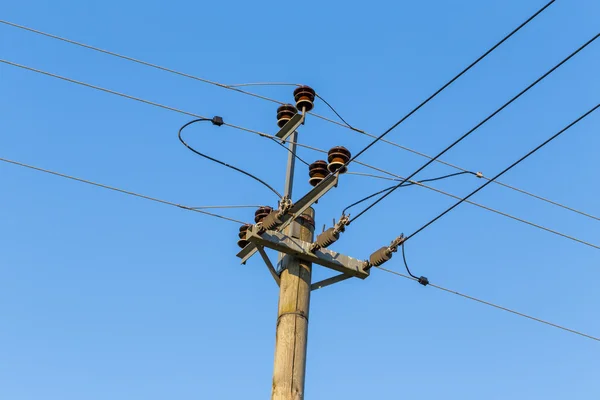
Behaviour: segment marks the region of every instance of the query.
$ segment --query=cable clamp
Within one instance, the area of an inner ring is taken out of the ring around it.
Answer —
[[[484,176],[482,172],[477,172],[475,175],[479,178],[483,178],[483,176]]]
[[[430,283],[429,282],[428,278],[422,276],[417,279],[417,280],[421,285],[426,286]]]
[[[403,233],[401,235],[392,241],[388,249],[389,249],[390,253],[394,253],[397,252],[399,246],[400,246],[404,243],[406,239]]]
[[[222,126],[224,123],[223,118],[219,116],[214,116],[211,120],[212,124],[218,126]]]

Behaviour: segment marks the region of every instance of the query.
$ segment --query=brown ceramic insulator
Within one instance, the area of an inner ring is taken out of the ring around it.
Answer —
[[[314,106],[315,92],[313,89],[308,86],[301,86],[294,90],[294,97],[296,102],[296,106],[299,111],[303,110],[303,109],[307,112],[312,110]]]
[[[317,160],[309,166],[309,178],[310,176],[309,183],[313,186],[315,186],[323,180],[329,173],[327,168],[328,166],[327,162],[323,160]]]
[[[259,223],[260,222],[268,215],[273,211],[272,207],[268,206],[263,206],[258,209],[255,213],[255,223]]]
[[[263,229],[267,230],[271,230],[275,229],[280,226],[283,222],[283,220],[279,217],[278,212],[272,212],[267,216],[265,217],[263,221],[262,220]]]
[[[392,254],[393,254],[389,249],[388,247],[382,247],[371,255],[369,261],[370,266],[379,266],[388,261],[392,258]]]
[[[342,168],[339,172],[342,174],[347,172],[347,167],[344,165],[350,160],[351,156],[350,151],[345,148],[346,147],[338,146],[332,148],[328,153],[328,162],[329,160],[328,170],[333,173],[337,171]]]
[[[280,106],[277,110],[277,125],[281,128],[296,114],[298,113],[297,109],[291,104],[287,104]]]
[[[338,240],[340,235],[339,232],[335,232],[335,228],[330,228],[325,231],[319,235],[317,237],[315,241],[316,245],[320,248],[326,248]]]
[[[249,242],[245,239],[246,237],[246,233],[249,228],[252,225],[247,224],[240,227],[238,237],[239,235],[239,239],[237,243],[240,248],[244,248]]]

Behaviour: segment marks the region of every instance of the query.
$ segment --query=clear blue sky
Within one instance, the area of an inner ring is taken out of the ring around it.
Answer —
[[[278,290],[258,256],[242,267],[235,256],[238,225],[5,164],[0,166],[0,244],[0,398],[13,400],[266,399],[270,393]],[[284,81],[310,84],[355,125],[375,134],[384,130],[544,4],[546,0],[374,2],[354,6],[347,2],[166,2],[57,0],[4,2],[1,18],[225,83]],[[375,270],[367,281],[350,280],[312,294],[306,392],[306,399],[598,399],[599,345],[595,342]],[[177,141],[177,129],[191,118],[0,64],[0,157],[9,158],[192,206],[218,204],[276,204],[275,196],[249,180],[193,155]],[[598,336],[600,251],[465,204],[406,244],[412,270],[436,283]],[[435,154],[599,31],[600,3],[592,0],[560,1],[392,134],[389,139],[428,154]],[[227,122],[276,133],[274,104],[155,70],[5,26],[0,26],[0,57],[205,115],[222,115]],[[443,159],[491,176],[596,104],[600,90],[600,43],[595,43],[449,153]],[[600,216],[597,182],[600,116],[596,113],[505,176],[503,181]],[[451,199],[421,188],[400,189],[354,224],[333,249],[362,259],[403,232],[409,233],[453,203]],[[190,142],[253,172],[282,190],[286,152],[271,142],[233,129],[205,127],[189,130]],[[600,223],[492,184],[473,200],[600,245]],[[319,227],[339,216],[343,206],[389,183],[349,175],[316,206]],[[323,148],[342,145],[355,152],[368,143],[368,138],[313,118],[301,130],[300,141]],[[360,159],[405,176],[423,163],[423,158],[380,143]],[[482,182],[465,176],[433,184],[458,195],[464,195]],[[277,99],[291,100],[290,88],[253,88]],[[306,168],[298,168],[295,198],[309,189]],[[437,165],[418,176],[422,179],[455,171]],[[228,215],[249,221],[254,210],[233,210]],[[401,258],[397,256],[385,266],[402,272]],[[299,155],[313,161],[321,156],[303,149]],[[321,102],[314,111],[330,115]],[[317,269],[315,279],[329,274]]]

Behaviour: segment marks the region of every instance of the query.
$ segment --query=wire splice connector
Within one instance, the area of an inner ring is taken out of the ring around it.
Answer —
[[[322,248],[326,248],[338,240],[341,233],[345,231],[345,228],[349,221],[349,216],[343,214],[339,221],[333,227],[326,230],[322,233],[318,235],[315,241],[311,246],[310,251],[314,253],[316,251]]]
[[[222,126],[224,123],[223,118],[219,116],[214,116],[211,120],[212,124],[218,126]]]
[[[389,246],[385,246],[376,251],[370,256],[369,260],[365,261],[365,269],[369,269],[374,266],[376,267],[381,265],[388,261],[392,258],[393,253],[397,252],[399,246],[401,246],[406,239],[402,233],[400,236],[392,241]]]

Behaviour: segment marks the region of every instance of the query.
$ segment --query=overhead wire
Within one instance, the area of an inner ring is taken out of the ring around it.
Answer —
[[[199,118],[191,121],[185,124],[179,129],[178,133],[178,137],[181,143],[194,153],[209,160],[231,169],[235,171],[239,172],[247,176],[260,183],[274,193],[281,199],[283,196],[275,189],[270,185],[263,180],[248,172],[242,169],[229,164],[214,158],[197,150],[185,142],[182,136],[182,131],[187,127],[193,124],[200,122],[206,122],[211,121],[215,125],[223,125],[223,121],[219,116],[212,119],[204,118]],[[215,122],[216,118],[220,118],[220,122]]]
[[[410,186],[417,184],[421,184],[427,182],[431,182],[441,180],[452,177],[469,173],[475,175],[477,175],[472,172],[469,171],[465,172],[459,172],[446,175],[434,178],[425,179],[420,181],[410,181],[403,183],[401,187],[405,187]],[[376,192],[353,203],[343,209],[342,215],[346,215],[346,212],[351,208],[361,203],[387,191],[392,190],[396,185],[392,186]]]
[[[545,73],[492,113],[444,149],[433,158],[424,164],[408,176],[404,181],[410,179],[426,168],[428,166],[436,159],[443,155],[482,126],[497,115],[503,110],[542,81],[576,55],[597,39],[600,35],[599,33],[585,43],[560,62]],[[405,182],[401,182],[396,188],[389,191],[384,194],[349,221],[352,222],[359,218],[401,186]]]
[[[0,23],[47,37],[123,59],[160,70],[220,87],[282,105],[286,103],[281,101],[253,93],[237,89],[237,87],[248,86],[277,85],[294,86],[300,86],[299,84],[283,82],[262,82],[228,85],[195,76],[147,62],[110,51],[45,32],[4,20],[0,20]],[[595,216],[585,212],[524,190],[508,184],[498,181],[494,181],[494,183],[537,199],[592,219],[600,221],[600,217]],[[377,136],[349,125],[345,122],[339,122],[310,111],[312,116],[337,125],[357,132],[372,138],[377,138]],[[434,158],[423,153],[383,138],[378,139],[385,143],[420,156],[431,159]],[[465,170],[460,167],[439,159],[433,161],[452,167],[459,170]],[[530,18],[526,23],[538,15],[555,1],[551,1]],[[295,155],[299,160],[309,166],[309,164]],[[490,179],[484,175],[480,177],[487,180]]]
[[[118,96],[137,101],[160,108],[191,116],[198,118],[206,118],[198,114],[182,110],[129,95],[76,80],[5,60],[0,59],[0,63],[4,63],[13,66],[80,85]],[[529,225],[573,241],[598,249],[600,249],[600,246],[591,243],[526,220],[492,208],[469,200],[464,201],[481,208]],[[281,140],[275,136],[256,130],[225,122],[224,125],[236,129],[257,135],[264,138],[272,140]],[[354,163],[379,172],[404,180],[404,177],[355,159]],[[418,184],[420,186],[439,193],[456,199],[460,199],[460,197],[424,184]],[[316,147],[297,142],[294,142],[297,146],[321,153],[327,154],[327,151]],[[293,141],[286,140],[287,144]],[[416,184],[416,181],[409,181]]]
[[[489,181],[486,182],[466,196],[427,223],[418,229],[406,238],[407,241],[451,211],[459,205],[480,191],[488,185],[495,179],[501,176],[523,161],[542,148],[565,132],[595,111],[600,107],[600,103],[582,115],[545,141],[500,172]]]
[[[248,83],[228,85],[195,76],[137,59],[66,38],[62,37],[4,20],[0,20],[0,23],[16,28],[75,45],[112,56],[171,73],[226,89],[233,90],[237,92],[281,105],[286,104],[284,102],[264,96],[238,89],[236,87],[249,86],[278,85],[293,86],[300,86],[299,84],[284,82],[264,82]],[[600,217],[598,217],[524,190],[495,180],[494,183],[519,192],[523,194],[562,208],[589,218],[600,221]],[[360,129],[351,126],[344,122],[339,122],[310,111],[311,115],[322,120],[357,132],[372,138],[377,138],[377,136]],[[431,159],[434,158],[423,153],[383,138],[378,139],[385,143],[420,156]],[[555,1],[551,1],[526,21],[523,26],[538,15]],[[459,170],[465,170],[460,167],[436,158],[435,162],[443,164]],[[309,164],[295,155],[299,160],[309,166]],[[480,177],[487,180],[490,179],[484,175]]]
[[[404,116],[384,132],[368,145],[351,158],[348,164],[361,155],[401,124],[409,118],[443,91],[467,72],[484,59],[506,41],[529,23],[556,1],[552,0],[540,9],[520,25],[503,38],[450,80],[412,110]]]
[[[562,330],[574,334],[588,338],[596,341],[600,341],[600,338],[569,328],[535,317],[531,316],[509,308],[505,307],[456,291],[431,283],[430,282],[427,286],[468,299],[497,309],[505,311],[518,316]],[[379,270],[414,281],[418,281],[418,279],[412,277],[390,269],[385,268],[380,266],[376,266]]]
[[[195,208],[164,200],[130,191],[103,184],[80,178],[54,171],[42,168],[32,165],[4,158],[0,158],[0,161],[6,163],[18,166],[64,178],[80,182],[106,189],[148,200],[155,202],[172,206],[182,209],[191,211],[226,220],[240,224],[245,225],[246,222],[220,215],[208,212]]]

